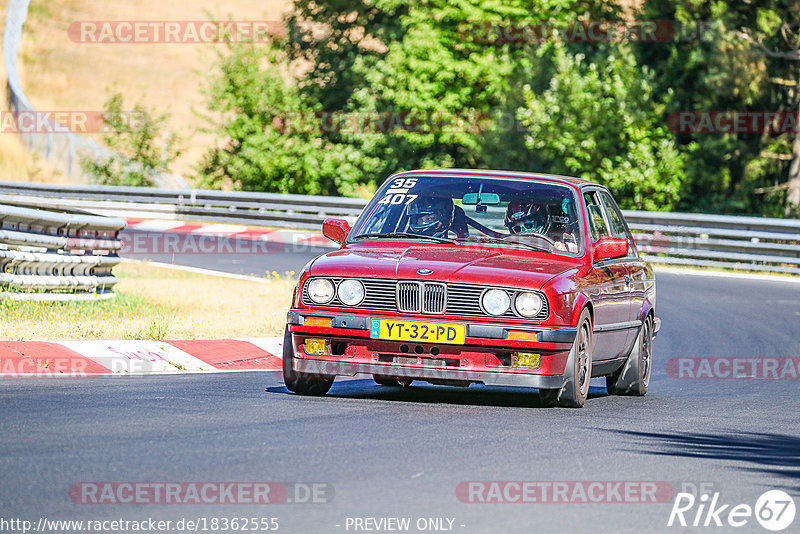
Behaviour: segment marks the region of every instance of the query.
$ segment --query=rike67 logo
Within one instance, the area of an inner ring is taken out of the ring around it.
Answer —
[[[793,523],[796,511],[795,504],[791,496],[780,490],[771,490],[762,494],[757,500],[754,506],[743,503],[734,505],[721,502],[719,491],[712,494],[703,494],[698,497],[690,493],[677,493],[668,521],[666,526],[691,527],[742,527],[750,523],[753,518],[765,529],[776,532],[784,530]]]

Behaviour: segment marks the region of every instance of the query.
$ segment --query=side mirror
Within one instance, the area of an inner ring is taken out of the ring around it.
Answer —
[[[342,219],[332,218],[324,219],[323,226],[323,235],[329,239],[343,245],[351,228],[348,222]]]
[[[626,238],[622,237],[604,237],[594,244],[593,251],[593,261],[599,261],[618,258],[626,256],[628,253],[628,242]]]

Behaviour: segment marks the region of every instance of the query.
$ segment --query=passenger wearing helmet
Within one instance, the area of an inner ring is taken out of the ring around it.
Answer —
[[[438,237],[446,237],[447,233],[452,227],[455,215],[455,206],[450,198],[421,197],[414,200],[407,208],[407,214],[409,217],[409,231],[416,234]]]
[[[556,250],[578,253],[579,248],[574,235],[566,231],[553,229],[553,220],[547,206],[542,204],[511,202],[507,209],[505,224],[509,231],[513,235],[525,232],[531,232],[545,236],[552,240]]]
[[[534,232],[545,236],[549,225],[549,216],[545,207],[546,206],[527,203],[511,202],[508,206],[505,221],[505,225],[511,234],[517,234],[523,232]]]

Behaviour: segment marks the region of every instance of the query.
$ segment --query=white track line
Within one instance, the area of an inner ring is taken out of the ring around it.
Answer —
[[[221,277],[225,278],[250,281],[265,283],[271,280],[268,278],[237,274],[214,270],[180,265],[127,258],[122,258],[122,263],[130,263],[139,264],[182,271]]]

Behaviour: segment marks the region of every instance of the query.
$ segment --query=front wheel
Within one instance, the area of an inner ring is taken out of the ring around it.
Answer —
[[[653,320],[652,316],[648,315],[641,327],[631,352],[622,367],[614,373],[606,377],[607,390],[610,395],[618,395],[641,396],[645,395],[647,391],[651,374],[652,360]]]
[[[287,325],[285,331],[283,345],[283,359],[282,366],[284,382],[288,390],[294,393],[305,395],[319,396],[324,395],[329,391],[334,381],[335,377],[326,375],[315,375],[297,372],[293,368],[294,353],[292,337]]]
[[[563,386],[559,389],[540,389],[539,394],[544,403],[549,406],[582,407],[588,396],[592,370],[593,331],[591,316],[585,308],[580,315],[575,342],[569,354],[565,370]]]

